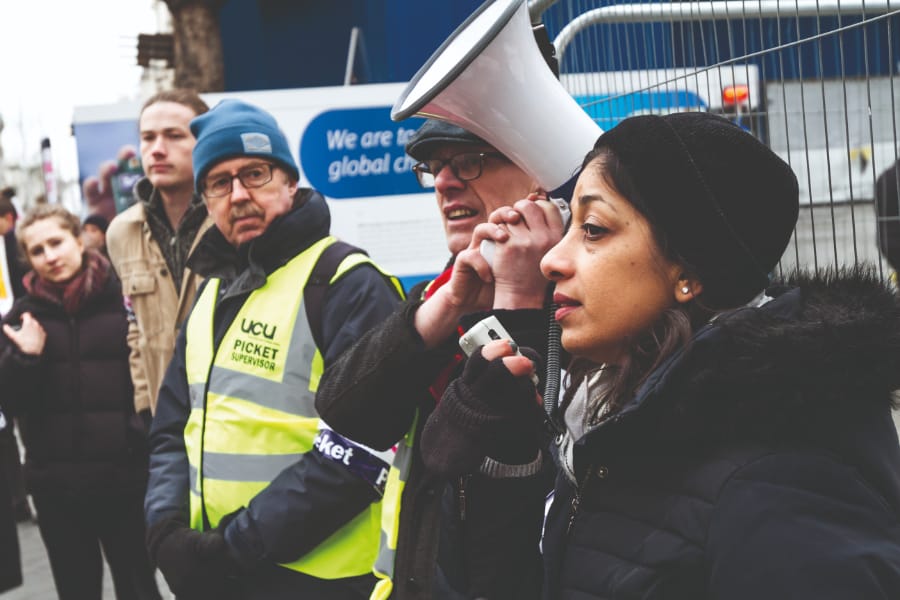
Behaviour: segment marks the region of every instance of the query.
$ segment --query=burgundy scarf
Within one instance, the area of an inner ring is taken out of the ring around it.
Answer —
[[[66,314],[72,315],[77,313],[86,301],[98,295],[105,287],[110,275],[110,263],[100,254],[92,250],[88,250],[84,252],[82,268],[71,280],[64,282],[52,282],[42,279],[33,270],[26,274],[23,281],[26,291],[33,296],[61,306]]]

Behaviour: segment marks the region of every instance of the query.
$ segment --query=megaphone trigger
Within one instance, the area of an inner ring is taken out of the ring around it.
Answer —
[[[481,241],[479,248],[479,251],[490,267],[493,267],[493,262],[494,254],[496,247],[496,243],[492,240],[486,239]]]
[[[559,210],[562,221],[564,228],[568,225],[571,215],[571,211],[568,202],[561,198],[548,198],[548,200],[554,204]]]

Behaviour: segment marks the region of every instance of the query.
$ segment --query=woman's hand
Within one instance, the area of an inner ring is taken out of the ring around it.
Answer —
[[[481,353],[485,360],[489,362],[497,358],[501,358],[501,361],[508,371],[515,377],[524,377],[530,380],[532,375],[536,373],[536,367],[534,362],[526,356],[516,353],[516,349],[512,346],[510,341],[506,340],[495,340],[482,346]],[[536,395],[536,402],[539,406],[542,402],[539,395]]]
[[[483,346],[467,360],[462,375],[451,382],[437,406],[426,421],[421,438],[421,450],[424,461],[429,468],[442,475],[451,476],[477,471],[487,457],[506,465],[525,465],[534,461],[541,447],[541,435],[545,416],[540,399],[530,378],[536,367],[532,361],[540,361],[538,355],[528,348],[519,348],[527,356],[518,356],[508,340],[495,340]]]
[[[17,329],[8,324],[3,324],[3,331],[8,338],[18,347],[21,352],[27,355],[38,356],[43,352],[46,340],[46,332],[40,324],[29,312],[24,312],[21,317],[21,326]]]
[[[564,226],[559,209],[540,194],[532,194],[527,198],[516,202],[513,206],[497,209],[490,215],[488,223],[478,226],[473,235],[473,246],[478,247],[483,239],[493,240],[495,244],[492,272],[494,281],[493,309],[539,308],[543,306],[548,283],[540,271],[540,262],[545,253],[561,239],[564,233]]]

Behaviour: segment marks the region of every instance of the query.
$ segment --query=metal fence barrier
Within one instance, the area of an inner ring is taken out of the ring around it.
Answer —
[[[557,50],[563,85],[605,130],[629,115],[701,109],[721,114],[755,134],[792,165],[801,187],[801,214],[791,243],[780,264],[786,270],[798,266],[814,269],[864,262],[876,262],[886,277],[892,269],[879,252],[874,199],[877,179],[889,170],[898,170],[900,98],[900,0],[766,0],[682,2],[635,1],[541,0],[528,3],[533,22],[543,21]],[[880,224],[900,228],[900,192],[893,190]]]

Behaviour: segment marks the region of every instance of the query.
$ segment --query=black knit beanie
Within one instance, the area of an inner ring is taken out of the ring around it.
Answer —
[[[93,225],[97,227],[104,233],[106,233],[108,226],[108,221],[106,218],[99,214],[94,213],[87,216],[82,223],[82,227],[89,225]]]
[[[703,285],[702,302],[711,308],[729,308],[746,303],[766,287],[769,275],[780,259],[791,237],[799,211],[799,197],[797,180],[789,165],[751,134],[724,118],[706,113],[677,113],[666,116],[646,115],[626,119],[599,137],[594,148],[608,147],[624,165],[649,213],[648,218],[666,234],[671,248],[693,268]]]

